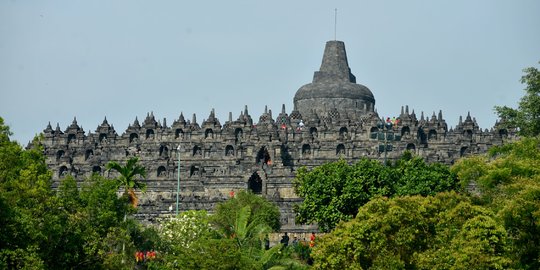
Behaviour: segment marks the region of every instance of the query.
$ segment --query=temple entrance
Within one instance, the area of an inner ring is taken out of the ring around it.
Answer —
[[[269,152],[268,152],[267,148],[263,146],[264,147],[261,147],[257,154],[256,161],[257,164],[264,164],[271,165],[272,163]]]
[[[254,172],[248,181],[248,189],[254,193],[255,194],[261,194],[262,192],[262,180],[258,173],[256,172]]]

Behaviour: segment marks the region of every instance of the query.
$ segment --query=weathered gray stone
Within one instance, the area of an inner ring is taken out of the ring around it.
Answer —
[[[53,130],[50,123],[44,131],[44,151],[56,187],[62,178],[70,174],[80,181],[94,173],[98,173],[108,177],[114,177],[114,173],[105,171],[105,164],[111,160],[123,162],[133,156],[138,156],[142,165],[147,169],[148,192],[141,196],[140,218],[151,221],[162,215],[172,214],[175,210],[179,157],[180,161],[180,209],[212,209],[216,204],[229,198],[231,191],[250,189],[276,203],[282,214],[283,229],[292,232],[303,232],[312,230],[313,226],[300,226],[294,223],[293,205],[301,201],[294,193],[292,183],[297,169],[302,166],[310,168],[343,158],[351,163],[363,157],[384,160],[385,153],[379,152],[380,140],[370,137],[378,131],[379,116],[374,110],[375,99],[368,88],[357,83],[349,68],[343,42],[330,40],[326,46],[321,68],[315,75],[312,83],[301,87],[295,95],[295,109],[288,115],[284,106],[275,119],[269,109],[254,123],[246,107],[236,121],[231,117],[222,126],[212,109],[208,118],[199,125],[195,116],[187,122],[182,114],[168,127],[164,118],[163,125],[156,121],[153,113],[149,113],[141,125],[137,118],[120,136],[106,119],[96,129],[94,133],[85,133],[78,125],[76,120],[63,132],[58,126]],[[398,123],[391,128],[391,132],[401,136],[401,141],[391,141],[394,150],[386,153],[388,159],[397,159],[405,150],[409,150],[431,162],[451,164],[459,157],[473,153],[484,153],[493,145],[497,145],[514,136],[514,131],[501,129],[496,126],[489,131],[482,131],[470,114],[453,129],[449,130],[441,112],[428,119],[422,114],[420,119],[406,106],[401,111]]]

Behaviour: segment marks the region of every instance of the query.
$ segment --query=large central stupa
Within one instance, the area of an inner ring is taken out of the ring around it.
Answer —
[[[344,43],[341,41],[327,41],[320,70],[315,72],[312,83],[307,84],[301,87],[296,93],[294,100],[295,108],[303,115],[310,115],[314,112],[320,115],[326,115],[330,112],[337,110],[341,116],[351,119],[356,119],[363,115],[374,111],[375,100],[373,94],[366,86],[356,83],[356,79],[349,67]]]
[[[295,108],[288,114],[284,106],[276,116],[268,109],[258,117],[251,117],[247,105],[235,121],[231,113],[223,125],[211,109],[209,117],[199,123],[194,114],[192,120],[185,120],[183,113],[168,126],[166,119],[159,121],[150,112],[141,124],[137,118],[124,131],[117,133],[115,129],[106,119],[92,132],[85,132],[75,121],[62,132],[59,125],[54,130],[49,123],[43,133],[43,148],[55,187],[69,174],[81,182],[95,173],[111,178],[117,176],[105,168],[109,161],[124,162],[134,156],[139,158],[140,164],[146,168],[148,191],[141,196],[138,218],[153,221],[160,217],[173,214],[176,204],[180,210],[201,209],[212,210],[217,203],[227,200],[232,192],[247,189],[266,198],[280,207],[282,230],[290,232],[308,232],[314,229],[311,225],[300,225],[296,223],[293,207],[303,200],[295,194],[293,180],[299,167],[312,169],[323,164],[341,159],[352,163],[364,158],[377,159],[381,161],[397,159],[406,149],[432,162],[451,164],[457,159],[471,153],[484,153],[493,145],[499,145],[514,135],[513,130],[507,130],[496,126],[490,130],[481,130],[474,119],[469,115],[450,130],[440,111],[430,117],[419,117],[405,105],[396,116],[400,119],[389,129],[379,130],[380,117],[374,110],[375,98],[367,87],[356,83],[356,79],[349,69],[344,43],[340,41],[328,41],[326,46],[320,70],[314,73],[313,82],[300,87],[294,98]]]

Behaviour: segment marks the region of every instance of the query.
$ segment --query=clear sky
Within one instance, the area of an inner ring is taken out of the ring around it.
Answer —
[[[337,25],[337,39],[345,42],[350,67],[358,82],[370,88],[376,98],[376,108],[381,116],[393,116],[399,114],[401,106],[407,105],[419,115],[422,110],[428,116],[441,110],[449,126],[456,126],[460,115],[466,116],[469,111],[483,129],[492,127],[496,119],[493,109],[495,105],[515,106],[524,92],[520,81],[523,67],[540,66],[540,0],[484,0],[422,1],[418,0],[294,1],[287,0],[259,1],[137,1],[133,0],[103,1],[56,1],[0,0],[0,114],[15,133],[13,137],[24,145],[45,128],[48,122],[65,130],[75,117],[84,130],[93,132],[105,117],[121,135],[136,116],[142,121],[148,112],[153,112],[157,119],[166,118],[169,125],[183,112],[188,120],[196,112],[198,123],[203,122],[213,107],[222,124],[227,120],[230,110],[235,120],[246,104],[253,119],[258,119],[267,104],[276,117],[284,103],[289,114],[295,93],[301,85],[311,82],[313,74],[320,66],[325,42],[334,39],[334,9],[338,8]]]

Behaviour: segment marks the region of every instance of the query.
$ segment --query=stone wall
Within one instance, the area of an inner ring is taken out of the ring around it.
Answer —
[[[233,191],[249,189],[267,198],[278,205],[282,214],[283,229],[292,232],[310,231],[314,227],[297,225],[294,221],[293,205],[300,202],[293,189],[292,183],[297,169],[303,166],[310,168],[342,158],[352,163],[363,157],[384,161],[385,153],[378,150],[382,142],[376,136],[380,119],[375,112],[356,122],[330,112],[325,116],[312,115],[304,118],[296,110],[287,115],[285,109],[274,119],[271,111],[265,112],[255,124],[246,108],[235,122],[230,118],[222,126],[212,111],[207,119],[199,126],[194,115],[192,121],[186,121],[182,115],[168,127],[165,120],[157,122],[153,114],[149,114],[141,125],[137,119],[120,136],[106,120],[91,133],[85,133],[77,124],[76,120],[63,132],[58,126],[54,131],[50,125],[45,129],[43,142],[48,166],[52,170],[55,186],[65,175],[71,175],[81,181],[95,172],[108,177],[115,177],[114,173],[105,171],[106,162],[113,160],[123,163],[132,156],[138,156],[141,164],[146,167],[148,191],[141,196],[139,218],[151,221],[161,215],[171,214],[175,211],[178,170],[178,160],[180,160],[180,210],[201,209],[211,210],[217,203],[227,199]],[[392,132],[402,139],[388,142],[392,149],[386,153],[387,159],[392,160],[397,158],[407,149],[431,162],[453,163],[457,158],[473,153],[484,153],[493,145],[499,145],[514,134],[504,129],[481,130],[469,115],[453,129],[448,130],[441,113],[428,119],[423,116],[419,119],[405,107],[399,117],[399,122],[386,132]]]

